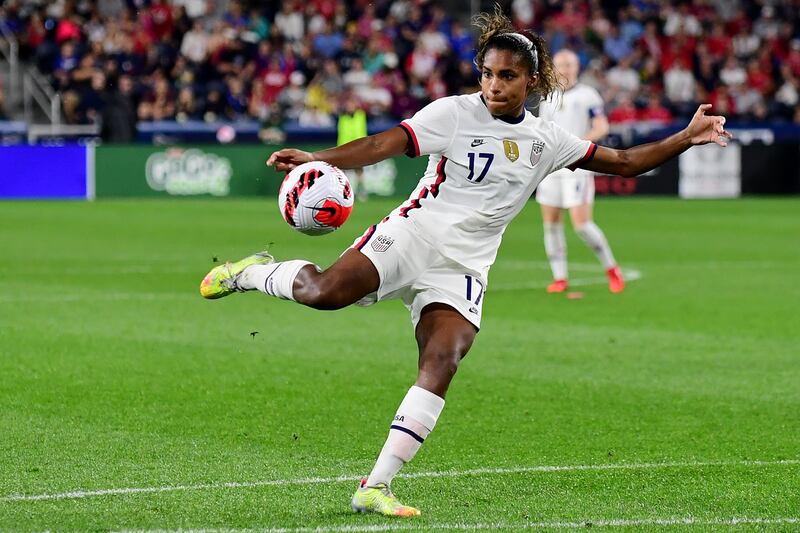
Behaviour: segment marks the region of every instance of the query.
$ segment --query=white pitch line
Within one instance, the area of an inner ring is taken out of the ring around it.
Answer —
[[[668,526],[727,526],[750,525],[779,525],[800,524],[800,518],[794,517],[761,518],[757,517],[739,517],[712,519],[691,517],[684,517],[631,519],[589,519],[578,521],[541,521],[466,523],[413,523],[413,519],[409,522],[359,526],[355,525],[285,528],[243,529],[190,529],[168,530],[126,530],[116,533],[315,533],[334,532],[338,533],[395,531],[406,530],[486,530],[509,529],[517,530],[532,529],[583,529],[599,527],[608,528],[625,527]]]
[[[712,461],[648,463],[629,463],[586,465],[545,465],[525,467],[495,468],[481,468],[457,471],[439,471],[398,474],[398,478],[410,479],[511,474],[545,472],[559,472],[656,469],[671,468],[696,468],[726,466],[741,466],[745,467],[760,466],[800,465],[800,459],[789,459],[769,461],[752,460],[748,461]],[[0,502],[33,501],[73,499],[107,496],[197,490],[233,488],[250,488],[268,486],[323,484],[358,481],[362,476],[355,475],[343,475],[334,477],[310,477],[290,479],[263,480],[248,482],[229,482],[149,487],[136,487],[93,490],[78,490],[60,493],[50,493],[34,495],[12,494],[0,497]]]

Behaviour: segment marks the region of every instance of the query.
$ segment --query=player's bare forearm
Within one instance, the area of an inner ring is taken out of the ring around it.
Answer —
[[[671,136],[659,141],[638,146],[625,150],[617,150],[599,146],[594,157],[579,167],[590,171],[627,176],[636,176],[649,171],[683,152],[692,146],[713,143],[724,147],[732,136],[729,132],[724,129],[725,118],[720,116],[708,116],[704,113],[711,108],[711,104],[701,104],[688,126],[683,130]]]
[[[381,133],[352,141],[341,146],[327,149],[313,153],[290,148],[285,148],[272,153],[266,162],[267,166],[274,166],[277,171],[289,172],[299,165],[311,161],[320,160],[343,169],[357,168],[377,163],[385,159],[402,154],[407,150],[408,137],[400,127],[395,127]]]
[[[617,150],[599,146],[593,159],[580,167],[591,171],[609,174],[617,174],[623,176],[637,176],[655,168],[686,150],[692,146],[691,138],[685,129],[675,134],[662,140],[637,146],[624,150]]]
[[[406,151],[407,135],[399,128],[393,128],[384,132],[355,140],[340,146],[312,153],[313,159],[327,162],[342,169],[356,168],[371,165],[389,158],[402,154]]]

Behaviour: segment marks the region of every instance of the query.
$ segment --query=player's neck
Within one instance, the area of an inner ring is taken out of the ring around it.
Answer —
[[[495,115],[490,113],[492,117],[503,121],[509,123],[513,124],[517,124],[523,121],[525,117],[525,106],[523,101],[521,106],[514,112],[507,114]],[[481,100],[488,110],[488,106],[486,106],[486,102],[482,94],[481,96]]]

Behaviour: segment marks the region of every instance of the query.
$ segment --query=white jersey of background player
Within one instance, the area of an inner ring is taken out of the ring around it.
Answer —
[[[592,220],[592,208],[595,190],[593,173],[580,169],[573,172],[566,170],[556,171],[545,179],[537,188],[536,199],[541,205],[544,227],[544,243],[554,280],[547,290],[553,293],[566,291],[568,284],[567,254],[562,213],[564,209],[569,209],[574,230],[593,251],[605,269],[609,280],[609,289],[613,292],[621,292],[624,288],[624,282],[604,233]],[[604,137],[608,132],[608,122],[604,114],[602,96],[593,88],[577,82],[579,67],[578,58],[571,50],[561,50],[553,56],[555,66],[565,87],[564,92],[552,94],[540,104],[540,117],[554,122],[573,134],[594,142]]]
[[[534,92],[544,96],[554,92],[558,81],[543,38],[532,33],[519,34],[497,5],[494,14],[483,13],[475,19],[481,30],[476,61],[481,73],[481,95],[447,98],[431,104],[401,126],[333,148],[312,153],[290,148],[275,151],[267,161],[279,171],[290,171],[302,164],[318,160],[346,169],[366,166],[403,153],[430,153],[429,167],[413,196],[378,224],[372,227],[324,271],[306,260],[275,261],[266,251],[213,268],[203,279],[199,289],[204,298],[215,299],[251,289],[326,311],[339,309],[365,299],[400,297],[411,310],[419,352],[417,380],[406,394],[390,424],[389,434],[369,476],[362,481],[351,500],[352,510],[396,516],[417,516],[421,511],[401,503],[389,488],[392,480],[404,464],[411,460],[436,424],[445,402],[444,398],[462,358],[466,356],[478,332],[486,271],[493,262],[504,228],[522,206],[539,180],[548,172],[572,164],[595,171],[634,175],[643,173],[697,144],[716,142],[724,146],[730,134],[723,129],[724,118],[704,116],[709,104],[701,106],[686,129],[664,140],[622,151],[600,147],[568,134],[553,123],[534,118],[524,110],[524,101]],[[365,409],[373,409],[366,397]]]

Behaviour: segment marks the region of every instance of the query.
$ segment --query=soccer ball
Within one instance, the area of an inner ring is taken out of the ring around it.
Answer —
[[[278,199],[281,214],[288,224],[298,231],[308,235],[322,235],[332,232],[343,225],[352,211],[354,200],[351,186],[348,179],[342,170],[323,161],[314,161],[300,165],[287,174],[281,186]]]

